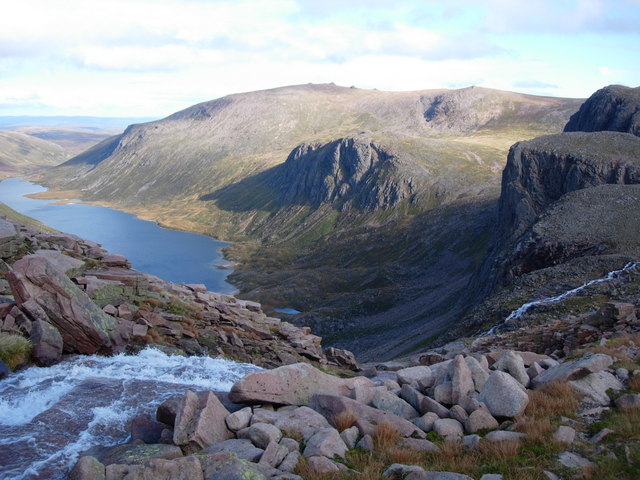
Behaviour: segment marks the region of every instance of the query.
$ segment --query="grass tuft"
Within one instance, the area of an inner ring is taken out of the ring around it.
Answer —
[[[383,450],[391,449],[397,445],[400,439],[400,435],[396,428],[392,424],[385,420],[382,420],[376,427],[374,435],[374,444],[376,449]]]
[[[344,410],[339,413],[333,416],[332,422],[336,429],[341,432],[353,426],[358,418],[357,414],[355,412],[348,410]]]
[[[29,340],[17,334],[0,334],[0,358],[12,371],[19,365],[28,361],[33,347]]]

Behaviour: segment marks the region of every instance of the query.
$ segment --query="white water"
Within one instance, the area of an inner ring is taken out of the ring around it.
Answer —
[[[524,304],[517,309],[511,312],[507,318],[502,322],[494,326],[483,334],[490,335],[495,333],[496,329],[503,325],[520,318],[532,307],[539,305],[547,305],[559,302],[578,293],[587,288],[593,285],[613,280],[625,272],[636,270],[640,263],[636,262],[630,262],[621,269],[610,272],[603,277],[589,281],[580,286],[555,296],[532,301]]]
[[[127,424],[134,416],[147,415],[153,416],[157,405],[171,396],[182,394],[188,389],[201,390],[228,391],[235,382],[246,374],[260,369],[252,365],[204,357],[168,356],[156,349],[146,349],[137,355],[120,354],[112,357],[75,356],[49,368],[31,367],[0,381],[0,480],[62,479],[77,459],[79,453],[95,445],[111,445],[124,442],[128,437]]]

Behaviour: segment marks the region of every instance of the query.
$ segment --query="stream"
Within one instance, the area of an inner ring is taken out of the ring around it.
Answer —
[[[161,402],[174,395],[183,395],[186,389],[222,391],[228,391],[235,382],[247,374],[261,369],[253,365],[206,357],[168,356],[156,349],[148,348],[136,355],[119,354],[112,357],[86,356],[71,356],[50,368],[32,367],[21,370],[0,381],[0,480],[62,480],[75,463],[80,453],[96,445],[114,445],[127,441],[129,420],[137,416],[145,415],[155,418],[155,410]]]

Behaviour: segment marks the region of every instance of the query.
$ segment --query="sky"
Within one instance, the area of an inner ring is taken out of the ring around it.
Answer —
[[[307,83],[330,83],[361,88],[398,91],[477,86],[549,96],[584,97],[609,84],[640,86],[640,0],[437,0],[235,0],[0,0],[0,115],[69,115],[163,117],[194,104],[234,93]]]

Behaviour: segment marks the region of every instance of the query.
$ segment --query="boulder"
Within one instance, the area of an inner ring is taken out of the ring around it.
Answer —
[[[325,428],[330,428],[331,426],[325,417],[319,413],[306,406],[296,408],[269,412],[269,411],[261,409],[256,410],[252,419],[252,425],[259,422],[272,424],[282,431],[298,435],[305,439],[309,438],[317,430]]]
[[[264,423],[257,423],[238,432],[238,438],[249,439],[258,447],[264,449],[272,442],[279,442],[282,437],[282,432],[275,425]]]
[[[555,380],[564,381],[576,380],[584,377],[592,373],[596,373],[605,369],[612,365],[613,360],[610,356],[603,354],[588,354],[578,360],[566,362],[550,368],[536,376],[532,381],[533,388],[540,388]]]
[[[245,407],[235,412],[231,413],[226,417],[225,421],[228,428],[231,432],[236,432],[249,426],[253,414],[250,407]]]
[[[243,460],[230,453],[214,453],[216,454],[199,455],[198,457],[202,466],[202,470],[204,474],[204,480],[266,480],[266,476],[262,472],[257,464]]]
[[[372,381],[364,377],[357,377],[349,379],[342,379],[325,373],[305,363],[291,364],[271,370],[251,373],[233,385],[229,396],[232,401],[238,403],[270,403],[292,405],[307,405],[315,393],[320,392],[329,394],[349,396],[357,385],[366,386],[375,386]]]
[[[69,276],[73,276],[79,274],[86,265],[83,261],[64,254],[57,250],[50,250],[40,249],[33,254],[44,257],[58,270]]]
[[[371,403],[373,407],[389,412],[406,419],[410,420],[419,416],[419,413],[408,403],[391,392],[385,391],[376,391],[373,396]]]
[[[64,351],[90,354],[98,352],[108,353],[113,351],[117,340],[115,319],[106,314],[62,272],[58,270],[43,257],[35,255],[28,255],[15,262],[12,271],[6,275],[17,303],[36,318],[42,314],[38,311],[31,312],[28,307],[35,305],[45,312],[51,324],[57,328],[64,340]]]
[[[462,445],[466,448],[470,449],[474,449],[478,447],[482,438],[479,435],[475,434],[470,434],[472,435],[467,435],[462,438]]]
[[[449,417],[449,410],[441,404],[435,400],[427,396],[423,396],[420,402],[420,406],[419,410],[421,414],[432,412],[439,416],[441,418],[445,418]]]
[[[451,364],[451,400],[450,404],[457,404],[464,398],[474,391],[474,383],[471,371],[462,355],[457,355]],[[440,402],[444,404],[448,402]]]
[[[529,376],[527,373],[522,357],[513,351],[507,351],[495,362],[493,367],[497,370],[506,371],[526,388],[529,383]]]
[[[340,432],[340,436],[344,442],[348,449],[352,449],[355,447],[359,434],[359,429],[355,426],[346,429]]]
[[[457,473],[450,472],[434,471],[420,471],[413,472],[406,476],[404,480],[475,480],[470,477],[466,475]]]
[[[263,454],[264,450],[255,446],[249,439],[229,439],[224,441],[211,445],[202,451],[202,454],[229,453],[236,455],[238,458],[252,462],[258,462]]]
[[[323,456],[314,456],[308,458],[308,464],[311,469],[312,470],[317,473],[331,473],[340,471],[340,465],[334,462]]]
[[[181,445],[195,450],[205,448],[212,444],[223,441],[232,437],[232,432],[227,429],[225,418],[229,413],[213,392],[207,392],[201,397],[190,391],[187,391],[181,402],[176,415],[173,440],[176,445]]]
[[[463,436],[463,429],[462,424],[458,421],[454,419],[448,418],[450,419],[439,419],[434,422],[433,429],[438,434],[446,437],[451,436]]]
[[[355,424],[363,435],[367,434],[372,435],[375,433],[377,425],[384,421],[388,422],[399,432],[401,436],[410,437],[425,438],[426,434],[412,423],[405,419],[397,416],[391,413],[382,411],[362,404],[351,399],[335,395],[317,394],[313,396],[311,407],[327,418],[331,418],[343,411],[350,411],[355,413],[357,419]]]
[[[412,465],[407,465],[395,463],[388,467],[382,475],[383,478],[391,478],[395,480],[401,480],[406,477],[410,473],[415,472],[424,471],[424,469],[418,466]]]
[[[453,403],[453,383],[449,381],[445,381],[437,385],[436,385],[433,391],[433,396],[436,401],[441,404],[452,405]]]
[[[106,480],[145,480],[149,479],[158,480],[204,480],[201,464],[198,458],[191,456],[190,457],[178,458],[173,460],[157,459],[150,460],[141,465],[126,465],[114,464],[106,467]]]
[[[500,430],[496,430],[489,433],[484,437],[487,441],[496,442],[501,442],[505,441],[512,442],[518,442],[522,440],[526,436],[524,433]]]
[[[324,353],[328,362],[336,365],[341,367],[356,371],[361,370],[355,358],[354,354],[350,351],[331,347],[325,349]]]
[[[288,454],[280,464],[278,468],[284,472],[293,472],[297,467],[301,455],[299,451],[293,451]]]
[[[522,413],[529,402],[529,398],[523,386],[510,375],[504,372],[498,371],[493,371],[479,395],[478,400],[485,403],[489,411],[493,416],[500,417],[513,417]]]
[[[278,466],[286,457],[290,453],[286,446],[281,445],[276,442],[270,442],[265,449],[259,461],[260,465],[261,464],[267,465],[274,468]]]
[[[11,374],[11,370],[1,359],[0,362],[0,379],[1,379],[5,378]]]
[[[117,464],[138,465],[153,459],[165,459],[169,460],[182,457],[183,453],[180,448],[174,445],[158,444],[124,444],[113,447],[104,454],[101,459],[102,463],[106,466]]]
[[[559,463],[563,466],[567,468],[574,469],[579,469],[590,468],[595,466],[595,464],[587,459],[575,453],[571,452],[562,452],[559,456]]]
[[[569,382],[573,389],[579,393],[582,397],[582,401],[587,403],[604,406],[607,406],[612,402],[607,394],[607,390],[619,391],[624,389],[624,385],[613,375],[605,371],[600,371],[588,375],[580,379]]]
[[[417,427],[426,432],[431,431],[436,420],[440,418],[439,416],[432,412],[428,412],[420,417],[413,420],[413,422]]]
[[[343,459],[348,449],[337,430],[330,428],[326,428],[318,431],[310,437],[306,444],[303,454],[307,458],[315,456],[323,456],[329,458],[339,457]]]
[[[439,447],[430,441],[425,439],[407,438],[402,438],[399,442],[399,446],[402,447],[408,448],[408,449],[420,452],[436,452],[441,451]]]
[[[469,356],[465,357],[465,361],[471,372],[473,382],[475,390],[479,392],[481,390],[489,376],[489,372],[487,368],[480,363],[476,358]]]
[[[431,369],[427,366],[415,366],[398,370],[397,373],[398,383],[401,385],[408,384],[414,386],[419,386],[423,388],[430,386],[432,382],[432,374]]]
[[[68,476],[68,480],[105,480],[105,465],[100,462],[93,456],[84,456],[80,458],[71,471]]]
[[[166,425],[160,422],[158,422],[142,417],[137,417],[131,420],[130,428],[131,440],[134,441],[138,440],[148,444],[152,444],[161,443],[162,432],[166,429]]]
[[[60,361],[63,349],[63,340],[61,334],[54,326],[47,322],[42,320],[34,320],[32,324],[31,334],[29,339],[33,345],[32,357],[37,365],[42,366],[50,366]]]
[[[572,427],[561,425],[556,430],[553,435],[554,440],[558,442],[570,445],[574,442],[576,431]]]
[[[615,400],[615,404],[617,408],[623,409],[627,409],[640,408],[640,394],[623,394]]]
[[[465,428],[468,433],[475,433],[481,430],[493,430],[498,429],[499,425],[496,419],[487,411],[483,409],[479,409],[472,412],[467,419],[465,423]]]
[[[449,410],[449,417],[458,421],[462,424],[463,424],[467,421],[468,415],[464,409],[464,408],[459,405],[453,405]]]

